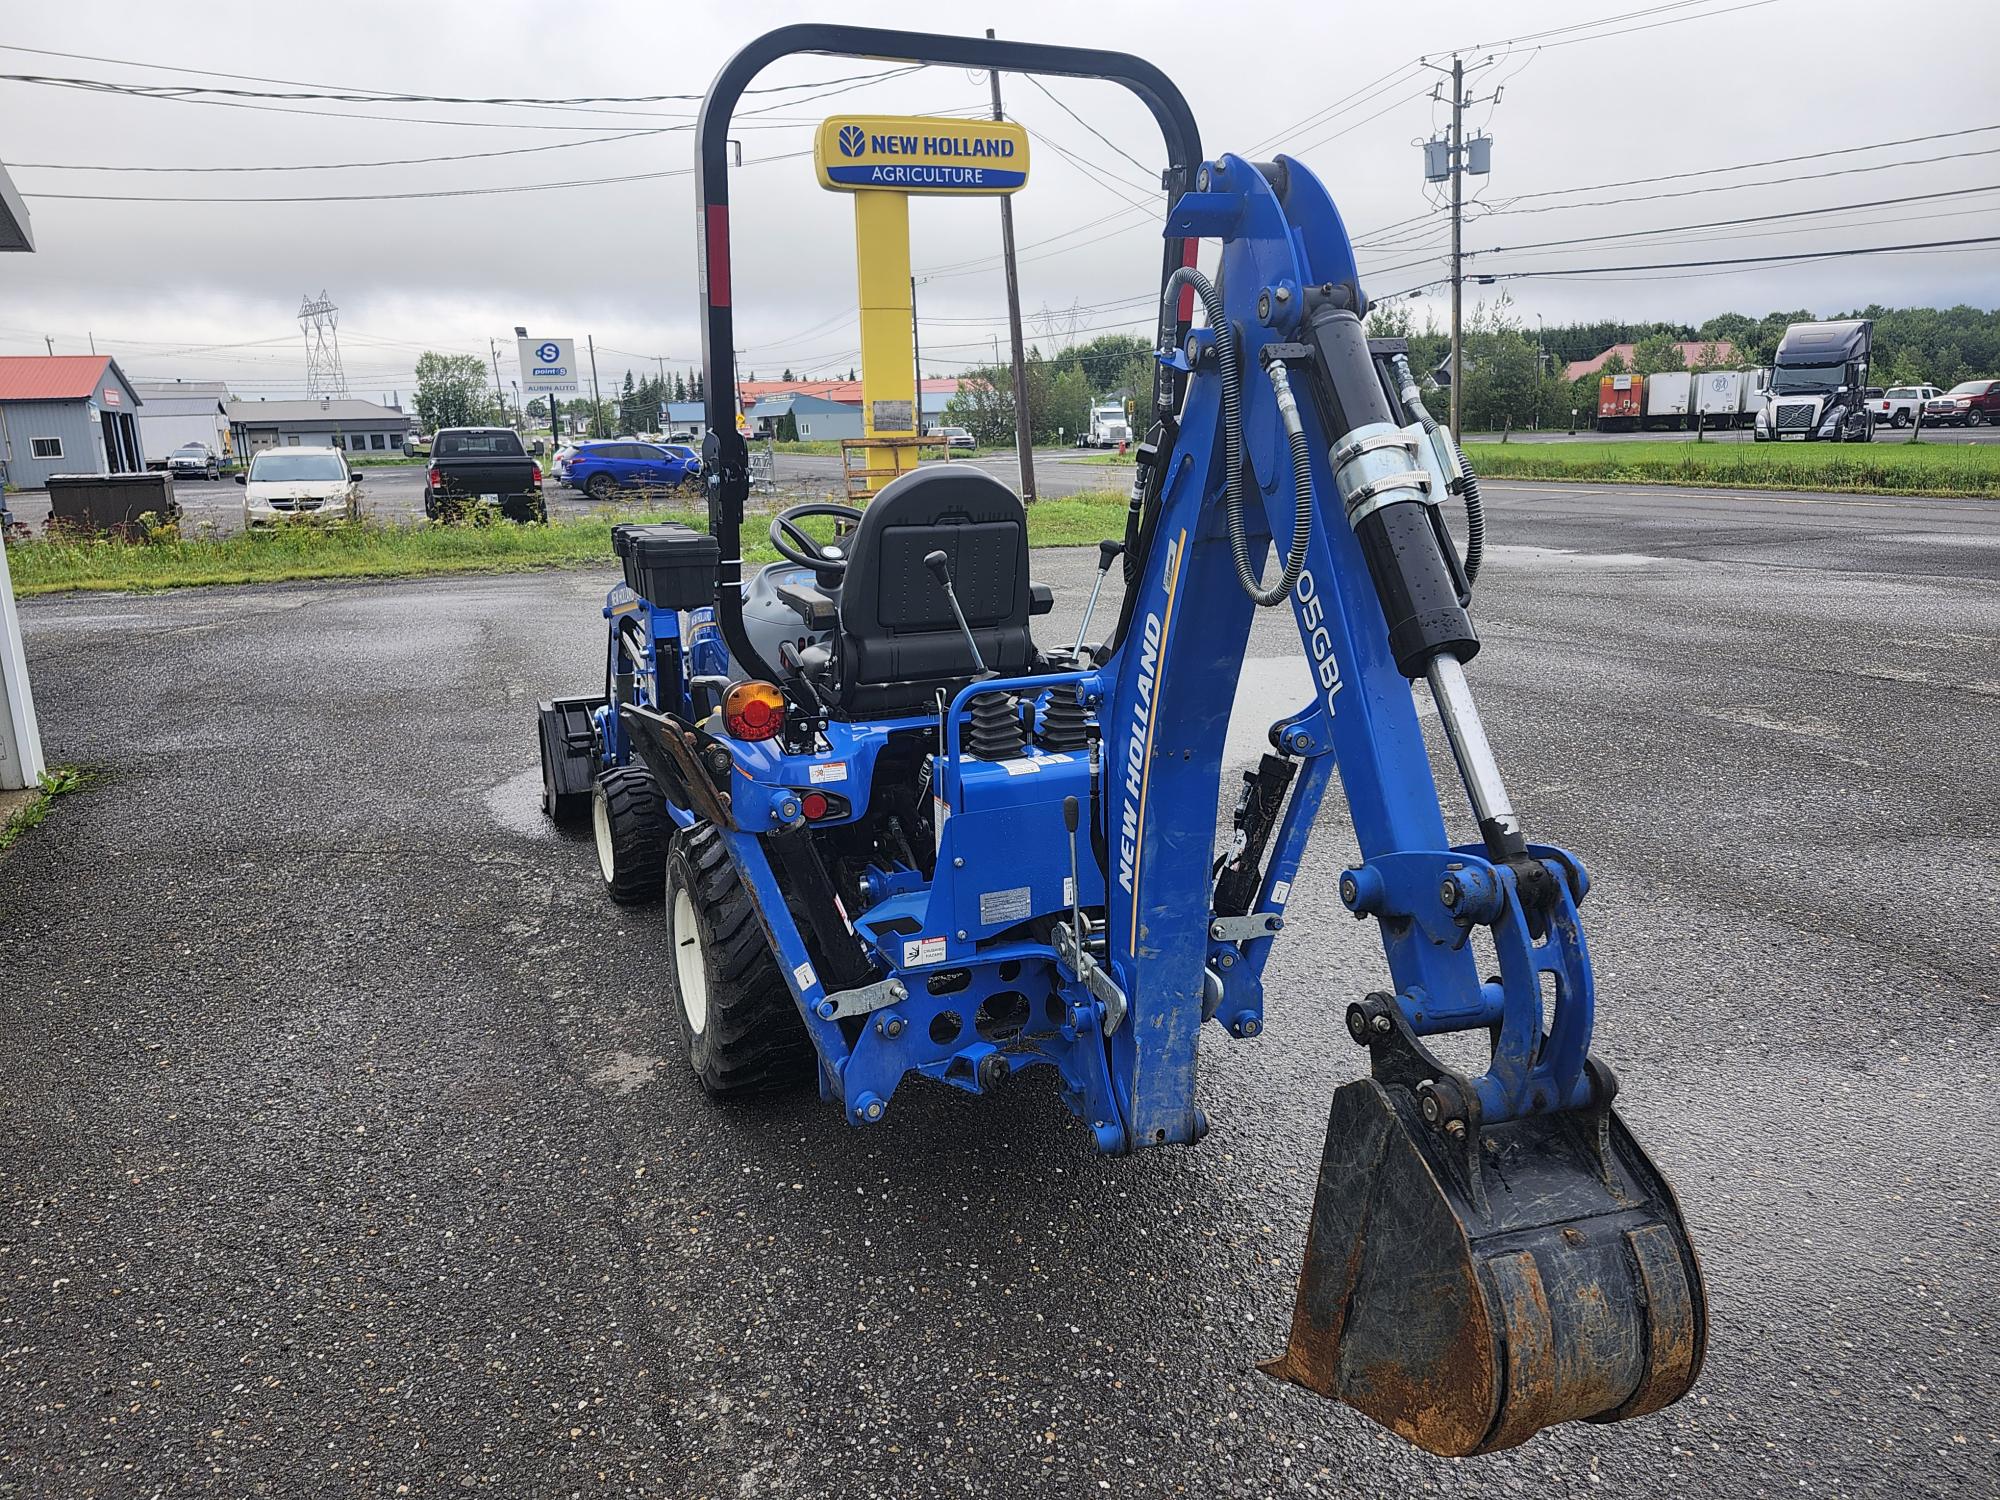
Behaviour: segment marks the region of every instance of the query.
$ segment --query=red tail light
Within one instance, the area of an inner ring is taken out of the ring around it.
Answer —
[[[539,463],[532,466],[533,472],[533,482],[537,487],[543,484],[543,473]]]
[[[443,480],[441,470],[434,466],[428,470],[428,482],[433,489],[443,488]]]
[[[727,731],[736,739],[754,742],[773,738],[784,728],[785,704],[782,694],[776,686],[767,682],[753,680],[735,684],[726,693],[723,704],[723,719]]]

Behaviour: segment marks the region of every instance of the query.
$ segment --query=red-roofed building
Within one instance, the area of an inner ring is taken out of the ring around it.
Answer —
[[[115,361],[106,355],[0,356],[0,477],[20,489],[42,489],[51,475],[142,471],[146,465],[137,419],[140,398]]]
[[[739,401],[745,410],[768,398],[796,394],[809,395],[859,408],[862,403],[862,382],[858,380],[763,381],[744,380],[738,382]],[[923,380],[923,412],[928,424],[941,420],[944,408],[959,389],[959,379],[947,377],[928,377]]]
[[[1615,355],[1621,359],[1626,373],[1632,370],[1635,357],[1635,344],[1621,343],[1613,346],[1591,360],[1569,362],[1563,378],[1573,381],[1599,372],[1605,363]],[[1709,347],[1708,341],[1678,342],[1684,365],[1691,370],[1698,365],[1704,350]],[[1721,366],[1732,366],[1735,359],[1735,348],[1730,340],[1713,341],[1714,363]]]

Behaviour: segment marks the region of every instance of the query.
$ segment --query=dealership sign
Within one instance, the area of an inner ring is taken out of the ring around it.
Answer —
[[[522,390],[531,393],[576,393],[580,389],[573,339],[522,339],[516,341]]]
[[[1025,185],[1030,160],[1026,130],[1014,122],[917,117],[859,117],[842,115],[825,120],[816,133],[814,155],[820,185],[836,191],[872,190],[947,195],[1010,194]]]

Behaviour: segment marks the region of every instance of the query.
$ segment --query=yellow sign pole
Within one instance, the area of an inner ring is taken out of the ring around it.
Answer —
[[[815,138],[815,167],[822,187],[854,194],[865,438],[915,438],[921,435],[921,397],[914,368],[915,344],[909,239],[909,201],[912,196],[1010,194],[1026,184],[1029,142],[1024,128],[1012,122],[918,117],[836,116],[823,122]],[[871,461],[869,468],[891,471],[866,478],[871,493],[896,474],[916,466],[918,449],[912,442],[883,448],[890,462]]]
[[[866,437],[919,437],[919,393],[915,390],[908,193],[893,191],[854,192],[864,431]],[[917,448],[899,446],[884,450],[891,463],[872,463],[870,467],[905,469],[917,466]],[[878,490],[889,477],[877,475],[868,480],[869,491]]]

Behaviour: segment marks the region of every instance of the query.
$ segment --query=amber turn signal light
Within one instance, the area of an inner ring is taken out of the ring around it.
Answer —
[[[774,737],[783,729],[785,704],[781,689],[768,682],[753,680],[734,684],[726,693],[723,704],[723,720],[729,735],[743,741],[763,741]]]

